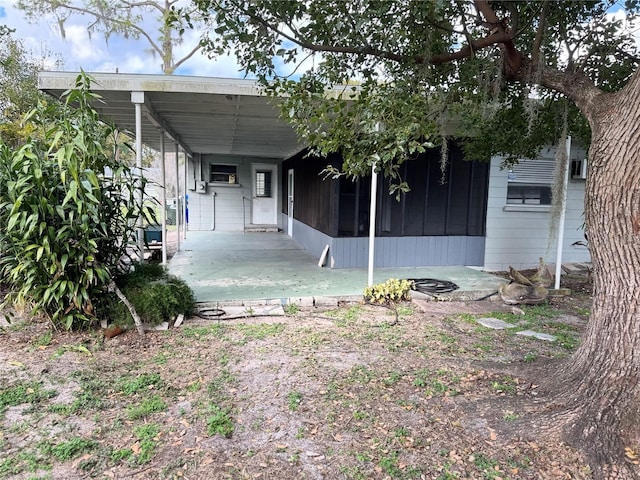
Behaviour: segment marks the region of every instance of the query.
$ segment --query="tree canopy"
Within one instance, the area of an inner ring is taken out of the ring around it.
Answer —
[[[469,157],[485,159],[494,152],[513,156],[533,156],[543,143],[556,140],[561,130],[561,93],[569,97],[580,96],[579,83],[588,79],[599,89],[610,92],[621,87],[637,65],[634,40],[629,27],[635,11],[612,12],[615,2],[415,2],[373,1],[337,2],[327,1],[293,2],[203,0],[194,3],[218,27],[204,36],[204,46],[210,53],[234,53],[248,73],[256,76],[271,92],[286,97],[282,111],[309,143],[325,154],[341,149],[345,160],[345,172],[357,175],[369,170],[368,164],[375,160],[392,176],[397,164],[443,136],[464,132]],[[572,133],[588,141],[588,129],[572,107]],[[378,136],[364,135],[355,144],[351,131],[372,132],[382,123]],[[339,91],[331,98],[323,94],[328,87]]]
[[[182,3],[178,0],[150,0],[141,2],[126,0],[109,1],[95,0],[18,0],[17,7],[24,11],[29,20],[38,21],[44,16],[52,16],[64,38],[66,24],[72,16],[76,15],[89,19],[86,27],[90,36],[97,33],[102,34],[107,42],[114,36],[118,35],[127,38],[142,39],[147,45],[151,54],[160,58],[163,73],[171,74],[200,50],[199,42],[191,45],[181,57],[176,57],[176,48],[184,43],[183,29],[178,22],[170,25],[166,22],[171,15],[173,7]],[[198,23],[198,15],[191,15],[192,22]]]
[[[22,122],[22,116],[33,108],[45,96],[37,89],[37,76],[46,58],[37,58],[28,51],[20,40],[15,38],[14,32],[6,26],[0,25],[0,141],[14,145],[27,135],[29,127]]]

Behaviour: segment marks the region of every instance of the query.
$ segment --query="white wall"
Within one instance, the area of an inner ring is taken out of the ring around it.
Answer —
[[[494,156],[491,160],[486,227],[486,239],[484,269],[492,271],[507,271],[510,265],[518,269],[535,268],[541,256],[547,264],[556,264],[557,238],[549,239],[551,216],[550,207],[540,206],[506,205],[508,171],[499,169],[503,158]],[[562,262],[589,262],[590,258],[587,248],[579,246],[570,246],[577,241],[584,241],[583,219],[585,180],[570,180],[568,186]],[[575,147],[571,153],[571,159],[585,158],[585,151]],[[540,155],[545,158],[553,158],[556,149],[546,149]]]
[[[265,163],[265,159],[260,159],[249,157],[202,155],[202,157],[197,156],[190,162],[188,177],[194,176],[196,180],[209,181],[209,163],[233,164],[237,165],[238,177],[238,185],[211,184],[207,185],[206,193],[198,193],[194,191],[188,191],[189,203],[189,230],[244,231],[245,226],[251,225],[252,180],[251,163]],[[273,181],[277,183],[278,177],[274,176]],[[280,205],[279,197],[276,205]]]

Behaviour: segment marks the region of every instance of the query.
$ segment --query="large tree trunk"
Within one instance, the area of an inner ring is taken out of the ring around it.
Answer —
[[[558,389],[557,399],[564,402],[561,428],[567,441],[585,452],[590,458],[595,478],[640,478],[640,470],[625,458],[625,447],[637,449],[640,402],[640,100],[640,76],[636,73],[625,88],[616,94],[602,94],[591,106],[588,113],[593,135],[589,155],[589,172],[586,186],[585,219],[593,266],[594,290],[592,314],[582,344],[553,382]]]

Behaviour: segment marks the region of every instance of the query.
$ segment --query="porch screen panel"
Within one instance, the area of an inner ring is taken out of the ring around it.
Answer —
[[[467,234],[471,236],[481,236],[485,235],[486,214],[488,190],[489,172],[489,162],[471,162],[472,176],[468,220],[468,227]]]
[[[447,181],[450,185],[449,194],[449,204],[447,213],[446,228],[446,235],[467,235],[467,223],[470,199],[469,198],[472,189],[471,166],[471,162],[467,162],[463,160],[461,150],[457,148],[452,148],[450,154],[449,162],[451,167],[449,171],[449,177]]]
[[[448,202],[449,191],[450,161],[444,179],[440,170],[439,157],[439,151],[430,151],[427,155],[428,160],[426,163],[427,172],[426,189],[426,200],[423,235],[431,236],[446,235],[446,226]]]
[[[381,236],[423,236],[423,224],[426,188],[425,184],[427,171],[425,157],[418,158],[405,161],[400,170],[402,177],[409,185],[410,191],[401,195],[400,202],[396,200],[395,195],[389,195],[389,182],[386,178],[382,186],[382,196],[384,200],[381,206],[381,218],[378,230]],[[390,227],[387,231],[384,227]]]

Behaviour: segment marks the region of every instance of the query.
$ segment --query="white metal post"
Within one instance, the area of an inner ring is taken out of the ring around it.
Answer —
[[[566,210],[567,194],[571,147],[571,136],[567,136],[566,141],[566,160],[563,175],[563,192],[561,202],[561,212],[558,224],[558,237],[557,252],[555,274],[555,283],[554,287],[556,290],[560,288],[561,270],[562,264],[562,259]]]
[[[374,259],[374,254],[376,226],[377,187],[377,176],[375,162],[372,166],[371,175],[371,197],[370,210],[369,227],[368,276],[368,286],[373,286]]]
[[[188,203],[187,194],[187,186],[188,164],[188,157],[185,151],[184,154],[184,191],[183,214],[183,239],[186,239],[187,235],[187,201]]]
[[[144,189],[143,185],[142,164],[142,104],[144,101],[144,92],[131,92],[131,99],[135,106],[135,125],[136,165],[137,173],[139,178],[140,184],[136,194],[136,198],[139,208],[143,208]],[[137,221],[137,245],[139,262],[143,264],[144,258],[144,227],[142,215],[139,215]]]
[[[161,200],[162,211],[161,209],[162,234],[161,240],[162,242],[162,265],[167,265],[167,234],[166,211],[166,199],[167,201],[166,189],[165,144],[164,132],[161,132],[160,141],[161,172],[162,189]]]
[[[176,200],[176,226],[177,246],[177,250],[180,251],[180,225],[181,207],[180,196],[179,167],[179,163],[178,159],[179,155],[179,146],[177,142],[175,144],[175,166],[176,178],[175,182]]]

